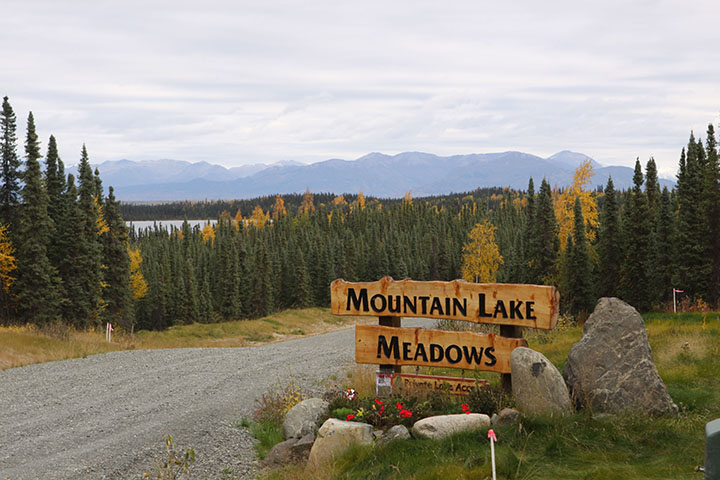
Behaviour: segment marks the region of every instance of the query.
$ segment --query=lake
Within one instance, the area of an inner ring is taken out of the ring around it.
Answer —
[[[169,230],[172,226],[178,229],[182,227],[184,220],[157,220],[155,221],[129,221],[125,224],[130,228],[134,228],[137,230],[142,230],[148,228],[152,228],[156,223],[159,227],[163,227]],[[215,218],[210,220],[187,220],[191,228],[199,224],[201,228],[209,223],[214,226],[217,221]]]

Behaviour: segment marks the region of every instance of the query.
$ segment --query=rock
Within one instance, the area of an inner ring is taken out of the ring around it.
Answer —
[[[291,408],[286,415],[283,424],[283,435],[285,439],[296,438],[301,438],[310,433],[314,434],[317,430],[317,422],[327,413],[329,406],[328,402],[319,398],[310,398],[299,403]]]
[[[520,414],[516,409],[506,408],[502,410],[498,416],[496,423],[498,426],[507,425],[515,423],[519,420]]]
[[[369,445],[373,443],[373,427],[368,424],[356,422],[351,422],[330,418],[318,430],[316,439],[310,452],[308,465],[313,466],[319,466],[328,462],[335,457],[340,455],[352,445]]]
[[[498,418],[499,418],[497,413],[493,413],[490,420],[491,421],[491,425],[496,425]]]
[[[633,307],[616,298],[601,298],[584,326],[583,336],[571,349],[565,364],[563,375],[576,405],[588,407],[594,412],[620,413],[624,411],[632,411],[655,415],[677,415],[678,411],[657,371],[642,318]]]
[[[293,462],[292,459],[292,454],[291,447],[298,442],[299,439],[295,438],[291,438],[273,446],[263,461],[264,465],[271,466],[283,466]]]
[[[391,428],[379,439],[378,444],[379,446],[383,446],[393,441],[403,439],[410,439],[411,437],[410,433],[406,427],[402,425],[396,425]]]
[[[512,387],[512,392],[518,410],[526,415],[563,415],[572,412],[570,397],[568,389],[562,376],[555,366],[542,354],[526,347],[518,347],[513,350],[510,356]]]
[[[457,414],[436,416],[430,417],[417,421],[412,428],[412,433],[414,437],[419,438],[440,439],[445,438],[459,432],[488,428],[490,427],[490,419],[488,415],[475,413],[469,414]]]
[[[302,463],[306,462],[309,456],[310,452],[315,440],[315,434],[311,433],[304,436],[295,443],[290,448],[292,452],[292,459],[297,463]]]

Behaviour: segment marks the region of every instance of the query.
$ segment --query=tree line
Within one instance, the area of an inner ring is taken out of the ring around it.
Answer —
[[[3,287],[0,291],[0,318],[3,323],[24,323],[42,326],[63,323],[82,328],[100,325],[104,320],[129,327],[134,324],[135,307],[130,286],[130,257],[127,231],[111,186],[107,197],[103,196],[102,182],[97,171],[93,173],[85,145],[81,149],[78,178],[64,173],[64,164],[58,154],[56,139],[51,134],[44,158],[44,169],[33,113],[28,113],[23,158],[17,152],[17,120],[8,98],[4,96],[0,118],[0,154],[2,158],[0,190],[0,277]]]
[[[361,193],[350,195],[319,194],[289,195],[225,202],[178,202],[160,205],[118,204],[110,187],[105,197],[98,171],[92,172],[85,146],[81,149],[79,179],[66,174],[51,135],[41,169],[41,156],[32,113],[28,118],[23,162],[17,154],[14,112],[5,97],[2,114],[2,184],[0,188],[0,266],[2,321],[43,324],[61,322],[81,327],[96,326],[107,320],[128,329],[162,329],[179,324],[261,317],[282,309],[329,305],[329,283],[338,277],[350,281],[371,281],[389,275],[397,279],[436,280],[552,284],[560,289],[562,310],[581,317],[589,314],[599,296],[618,296],[643,311],[666,306],[675,287],[699,307],[717,308],[720,284],[720,173],[714,128],[710,124],[704,144],[692,135],[680,155],[676,189],[660,191],[655,160],[650,158],[644,167],[636,160],[633,188],[617,192],[610,178],[602,188],[591,189],[592,165],[586,162],[576,169],[573,184],[559,188],[542,179],[537,192],[532,178],[526,192],[500,188],[416,199],[410,192],[400,199],[367,198]],[[192,212],[215,212],[216,225],[174,228],[152,228],[127,231],[122,212],[136,220],[195,216]]]

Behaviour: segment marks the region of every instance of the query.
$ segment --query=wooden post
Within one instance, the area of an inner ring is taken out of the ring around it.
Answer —
[[[500,334],[502,337],[513,338],[522,338],[522,332],[521,327],[509,325],[500,325]],[[512,383],[511,374],[502,374],[501,378],[501,382],[504,392],[508,394],[512,394]]]
[[[402,321],[402,317],[384,316],[379,317],[379,325],[384,326],[400,328]],[[379,370],[381,374],[385,374],[402,373],[402,367],[398,365],[398,366],[386,364],[379,364]],[[390,397],[392,394],[392,385],[388,388],[383,388],[378,390],[378,396],[385,397]]]

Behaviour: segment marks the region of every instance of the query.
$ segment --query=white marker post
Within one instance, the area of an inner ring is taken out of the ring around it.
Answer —
[[[113,330],[112,324],[108,322],[107,324],[106,322],[106,339],[108,343],[111,343],[111,334]]]
[[[673,301],[674,313],[676,313],[676,292],[678,293],[682,293],[685,291],[673,288]]]
[[[497,438],[492,428],[488,432],[488,438],[490,439],[491,449],[492,472],[492,480],[496,480],[496,468],[495,461],[494,444],[497,440]]]

